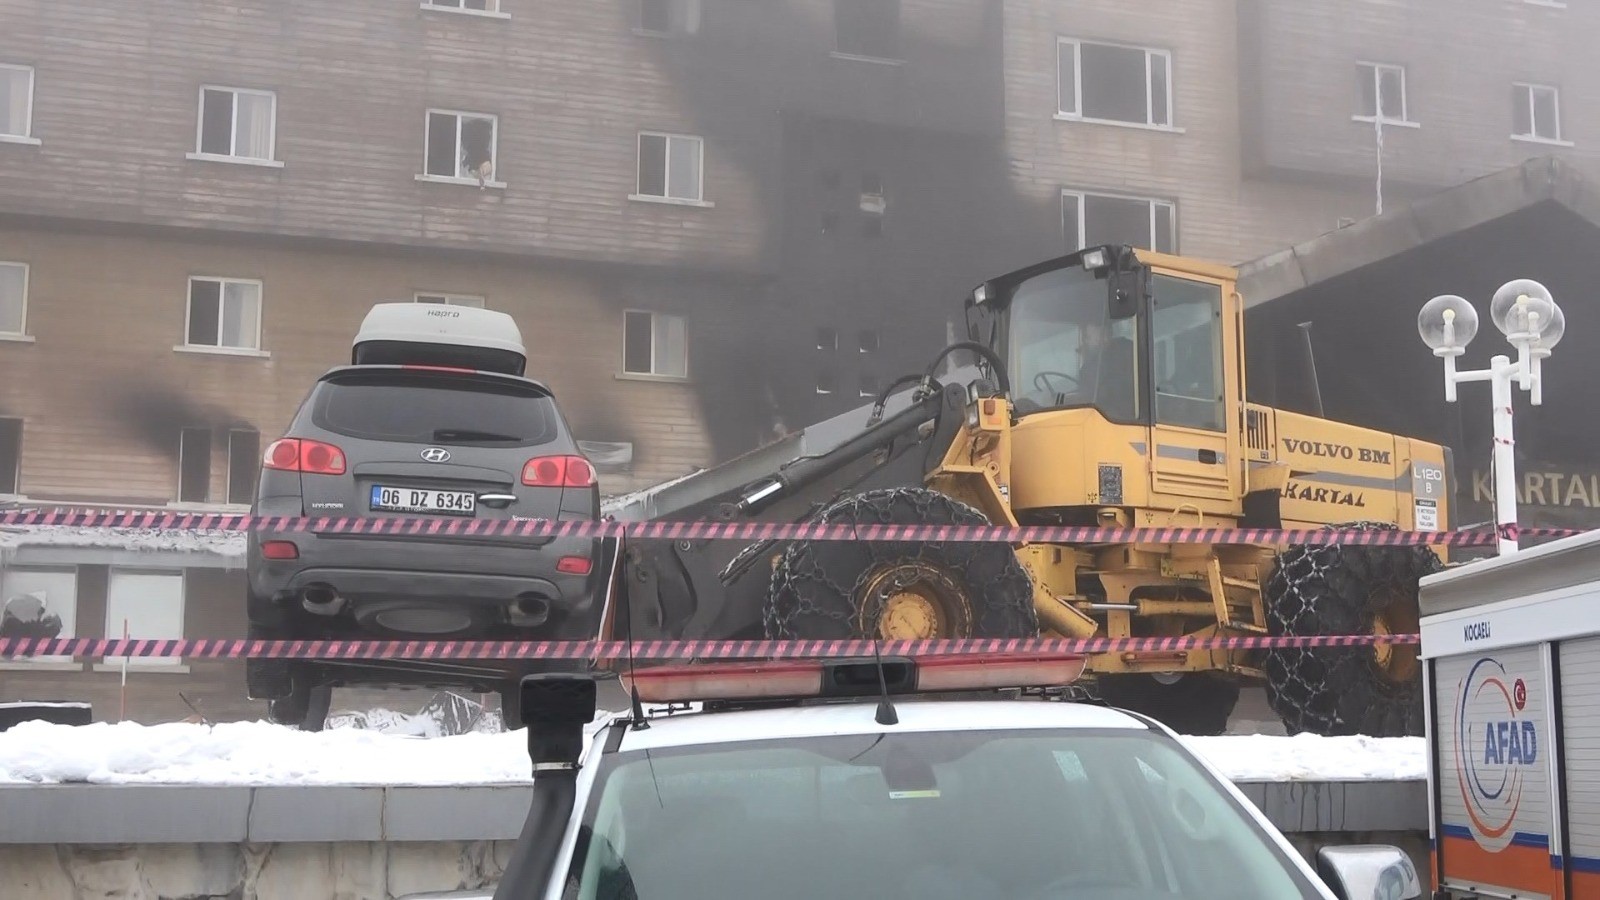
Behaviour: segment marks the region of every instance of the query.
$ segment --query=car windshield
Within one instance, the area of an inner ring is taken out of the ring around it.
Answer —
[[[311,410],[312,422],[322,429],[357,438],[393,442],[526,446],[554,440],[558,428],[553,399],[532,387],[495,379],[465,376],[401,372],[397,373],[345,375],[320,384]]]
[[[1078,730],[943,732],[811,737],[620,753],[603,758],[567,878],[564,900],[719,900],[828,900],[943,897],[1048,900],[1281,900],[1320,897],[1248,815],[1172,741],[1152,735]]]
[[[1135,318],[1113,320],[1109,318],[1107,281],[1077,266],[1067,266],[1032,277],[1018,286],[1012,295],[1009,307],[1009,333],[1012,344],[1012,383],[1022,409],[1094,406],[1113,421],[1133,421],[1139,415],[1136,367],[1137,325]]]

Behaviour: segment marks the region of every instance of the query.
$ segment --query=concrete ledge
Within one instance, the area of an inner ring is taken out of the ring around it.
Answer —
[[[0,844],[151,844],[415,842],[514,841],[521,831],[532,794],[527,785],[440,787],[326,786],[217,787],[174,785],[70,785],[0,785]],[[1426,782],[1414,780],[1394,782],[1241,782],[1238,787],[1285,833],[1376,832],[1427,832]]]

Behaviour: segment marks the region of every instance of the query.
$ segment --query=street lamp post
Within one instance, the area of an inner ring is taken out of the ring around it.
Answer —
[[[1504,355],[1493,356],[1487,369],[1458,371],[1455,363],[1478,332],[1478,315],[1473,306],[1459,295],[1442,295],[1429,300],[1418,314],[1418,328],[1422,341],[1444,360],[1446,401],[1457,402],[1456,386],[1462,382],[1490,381],[1493,412],[1493,466],[1499,554],[1508,555],[1518,550],[1514,442],[1512,425],[1514,389],[1528,390],[1533,406],[1542,405],[1542,362],[1560,340],[1565,329],[1564,315],[1548,290],[1536,281],[1520,279],[1506,283],[1492,296],[1491,319],[1518,353],[1515,361]]]

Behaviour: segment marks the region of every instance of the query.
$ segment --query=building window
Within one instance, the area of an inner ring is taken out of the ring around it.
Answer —
[[[422,7],[428,9],[496,14],[500,13],[500,0],[423,0]]]
[[[109,573],[106,602],[105,636],[113,640],[122,638],[156,640],[182,639],[184,635],[184,575],[180,572],[157,572],[112,568]],[[176,657],[144,657],[133,659],[121,657],[106,657],[104,663],[111,665],[121,665],[125,660],[130,667],[157,667],[180,666],[183,660]]]
[[[899,54],[900,6],[899,0],[834,0],[834,17],[836,32],[836,51],[841,54],[872,59],[897,59]]]
[[[1408,122],[1405,69],[1397,65],[1360,62],[1357,66],[1358,85],[1362,104],[1357,119],[1400,123]]]
[[[466,306],[480,308],[486,308],[486,299],[481,296],[449,293],[424,293],[420,292],[414,295],[414,302],[447,305]]]
[[[495,178],[497,157],[497,117],[486,114],[445,110],[428,110],[426,122],[424,176],[430,178],[469,181],[484,186],[497,182]]]
[[[15,495],[21,493],[20,478],[23,420],[15,418],[0,418],[0,495]]]
[[[1518,83],[1513,86],[1512,93],[1513,119],[1513,137],[1541,141],[1558,142],[1562,140],[1561,132],[1558,89],[1552,86]]]
[[[6,620],[7,631],[15,630],[22,636],[67,639],[76,637],[77,578],[76,569],[41,569],[8,567],[0,571],[0,618]],[[71,655],[27,657],[6,662],[28,664],[71,663]]]
[[[197,153],[203,156],[260,161],[274,160],[276,96],[273,92],[221,87],[203,87],[200,93],[199,119],[197,133]]]
[[[870,374],[862,374],[859,379],[858,390],[859,396],[863,398],[876,398],[881,386],[876,377]]]
[[[624,313],[624,347],[623,372],[628,375],[687,378],[686,320],[680,316],[631,310]]]
[[[1172,124],[1171,68],[1172,60],[1170,51],[1062,38],[1058,40],[1058,112],[1063,117],[1093,121],[1168,127]]]
[[[659,35],[691,35],[699,32],[701,18],[701,0],[639,0],[639,27],[641,31]]]
[[[228,439],[228,463],[227,504],[248,505],[254,501],[262,460],[262,451],[259,432],[247,429],[230,429]]]
[[[1068,253],[1090,246],[1113,244],[1125,244],[1166,253],[1176,253],[1175,203],[1165,200],[1071,191],[1063,191],[1063,227]]]
[[[0,139],[7,138],[32,141],[31,123],[35,74],[31,67],[0,63]]]
[[[832,352],[838,349],[838,331],[832,327],[822,326],[817,329],[816,349],[820,351]]]
[[[640,133],[638,141],[637,195],[646,198],[699,202],[703,200],[702,182],[703,170],[703,141],[701,137],[658,133]]]
[[[190,279],[186,331],[186,345],[193,347],[244,350],[259,350],[262,283],[258,281],[226,278],[195,277]]]
[[[858,344],[859,352],[864,354],[876,352],[879,348],[879,336],[877,331],[869,329],[864,329],[859,332],[858,337]]]
[[[835,372],[829,370],[819,373],[816,383],[815,392],[819,395],[830,395],[836,392],[837,388],[837,376]]]
[[[211,434],[210,429],[195,427],[181,429],[179,439],[177,500],[181,503],[209,503],[211,491]]]
[[[28,292],[29,268],[26,264],[15,262],[0,262],[0,334],[11,335],[21,335],[25,334]]]

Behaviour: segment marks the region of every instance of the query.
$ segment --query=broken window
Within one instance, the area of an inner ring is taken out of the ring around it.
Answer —
[[[0,418],[0,495],[16,494],[20,493],[20,472],[23,421],[16,418]]]
[[[19,335],[23,334],[26,326],[26,318],[29,268],[26,264],[14,262],[0,262],[0,334]]]
[[[836,29],[836,51],[847,55],[883,59],[897,59],[899,51],[898,41],[900,10],[899,0],[834,0],[834,17]]]
[[[0,137],[30,138],[34,80],[34,70],[30,67],[0,63]]]
[[[258,431],[243,429],[233,429],[229,431],[228,446],[228,476],[227,503],[248,505],[253,502],[262,461],[260,439]]]
[[[259,281],[198,277],[190,279],[186,341],[188,346],[251,350],[259,350],[260,311],[262,286]]]
[[[637,191],[641,196],[698,202],[702,200],[702,138],[695,136],[654,133],[641,133],[639,137]]]
[[[1513,137],[1547,141],[1561,141],[1558,89],[1552,86],[1518,83],[1513,86],[1512,93],[1513,119]]]
[[[1366,119],[1376,119],[1380,117],[1385,121],[1398,122],[1407,122],[1405,71],[1401,66],[1372,63],[1358,63],[1358,81],[1361,92],[1361,106],[1359,116]]]
[[[206,428],[185,428],[180,431],[177,501],[184,503],[204,503],[209,501],[210,495],[211,457],[211,431]]]
[[[1175,204],[1165,200],[1071,191],[1063,191],[1063,228],[1068,253],[1092,246],[1111,244],[1123,244],[1168,253],[1176,253]]]
[[[265,91],[215,87],[201,89],[197,152],[205,155],[257,160],[272,160],[274,152],[275,114],[275,94]]]
[[[472,179],[482,185],[495,180],[497,152],[497,118],[490,115],[462,112],[433,110],[428,112],[425,142],[425,175],[438,177]]]
[[[1168,127],[1172,119],[1171,76],[1171,55],[1169,51],[1066,39],[1058,40],[1058,80],[1059,114],[1075,118]]]
[[[687,377],[686,320],[681,316],[631,310],[624,313],[624,350],[623,369],[625,374],[681,378]]]
[[[691,35],[699,32],[701,13],[701,0],[640,0],[639,25],[641,30],[654,34],[673,35]]]

